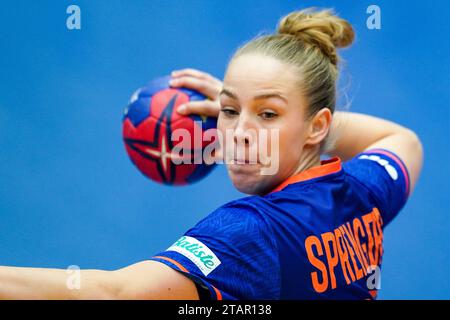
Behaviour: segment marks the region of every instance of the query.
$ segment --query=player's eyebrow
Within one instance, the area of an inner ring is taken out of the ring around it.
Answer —
[[[219,95],[225,95],[232,99],[237,100],[238,100],[237,96],[234,93],[227,89],[223,88],[220,92]]]
[[[286,103],[288,103],[287,99],[284,96],[277,92],[268,92],[266,93],[260,94],[253,97],[254,100],[259,100],[273,98],[278,98],[282,100]],[[227,89],[223,88],[220,93],[219,95],[225,95],[232,99],[237,100],[238,100],[238,98],[236,94],[235,94],[231,91]]]

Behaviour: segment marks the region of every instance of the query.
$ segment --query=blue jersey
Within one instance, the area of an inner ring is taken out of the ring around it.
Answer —
[[[262,196],[251,196],[229,202],[213,212],[188,231],[165,251],[150,258],[165,264],[182,273],[199,284],[209,289],[212,298],[217,299],[372,299],[376,297],[377,284],[383,252],[383,228],[394,218],[404,205],[409,193],[409,177],[405,165],[394,153],[382,149],[373,149],[362,153],[343,164],[338,157],[323,161],[320,166],[314,167],[290,178],[269,194]]]

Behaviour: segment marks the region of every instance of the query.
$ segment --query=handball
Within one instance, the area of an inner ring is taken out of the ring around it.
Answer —
[[[138,89],[132,96],[124,112],[122,124],[122,134],[126,151],[132,162],[143,175],[156,182],[168,185],[185,185],[193,183],[202,179],[214,168],[215,164],[205,160],[204,153],[205,149],[218,141],[205,137],[205,133],[211,130],[216,130],[217,119],[200,115],[181,115],[176,111],[177,107],[190,101],[207,100],[205,96],[196,91],[184,88],[173,88],[169,86],[170,77],[166,76],[152,81],[146,86]]]

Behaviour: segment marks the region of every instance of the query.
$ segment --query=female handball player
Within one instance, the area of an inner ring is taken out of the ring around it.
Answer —
[[[352,25],[329,10],[306,10],[293,12],[282,18],[275,34],[259,36],[240,47],[229,62],[223,82],[202,71],[186,69],[173,72],[171,86],[195,89],[210,98],[205,101],[191,102],[177,109],[180,114],[195,113],[218,117],[219,132],[233,131],[231,142],[241,146],[243,157],[226,164],[231,181],[238,190],[249,195],[221,206],[188,231],[170,247],[146,260],[114,271],[81,270],[81,288],[72,291],[66,286],[67,270],[30,268],[0,267],[0,299],[11,299],[375,299],[377,292],[377,278],[383,254],[383,229],[399,212],[414,188],[422,166],[423,153],[421,142],[413,131],[392,122],[367,115],[335,111],[339,57],[336,49],[349,46],[355,37]],[[250,163],[247,158],[255,142],[244,133],[249,130],[278,130],[278,140],[269,138],[268,143],[277,146],[278,170],[273,174],[260,174],[267,164],[259,160]],[[328,155],[328,160],[322,160],[322,155]]]

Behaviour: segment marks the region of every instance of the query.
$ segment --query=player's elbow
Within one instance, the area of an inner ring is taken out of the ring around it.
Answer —
[[[100,277],[98,277],[90,291],[95,296],[94,299],[103,300],[134,300],[151,299],[151,293],[155,292],[154,288],[151,288],[151,285],[148,285],[148,279],[137,279],[133,277],[133,275],[120,269],[120,270],[106,272]]]
[[[119,299],[122,285],[119,280],[114,271],[94,270],[82,270],[81,272],[80,283],[78,287],[69,290],[67,298],[73,300],[110,300]]]
[[[411,191],[413,190],[422,170],[424,154],[423,147],[422,143],[419,137],[414,131],[407,129],[402,134],[402,148],[405,154],[402,158],[406,164],[409,172],[410,179],[410,183]]]
[[[423,145],[417,133],[409,129],[407,129],[405,133],[407,137],[408,144],[410,151],[418,166],[420,169],[422,166],[424,153],[423,149]]]

